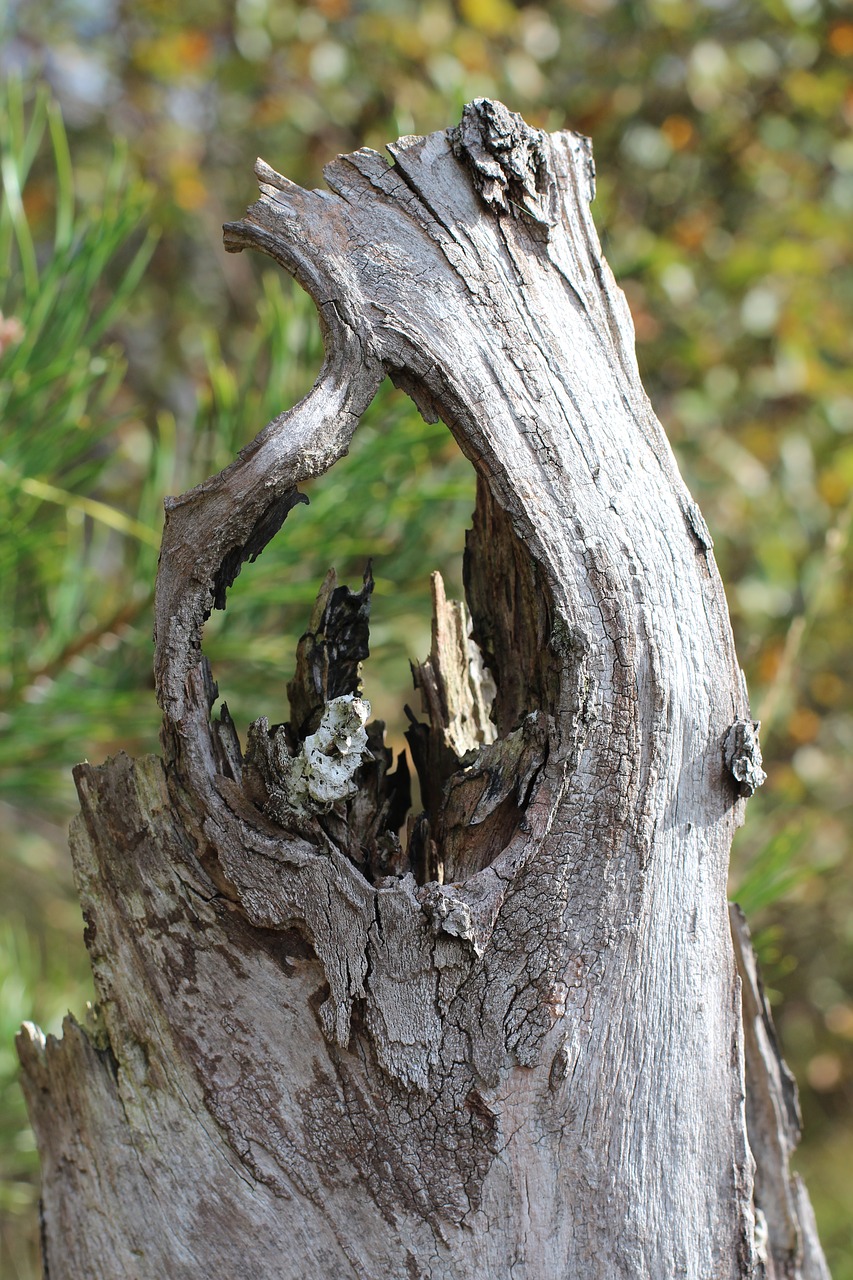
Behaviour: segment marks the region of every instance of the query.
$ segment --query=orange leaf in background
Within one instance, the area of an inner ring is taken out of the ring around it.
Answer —
[[[673,234],[678,244],[687,249],[694,250],[701,248],[704,244],[713,226],[712,219],[705,210],[694,210],[679,220],[672,226]]]
[[[190,68],[198,69],[207,63],[212,55],[212,46],[209,37],[204,33],[198,30],[188,30],[178,35],[175,42],[176,46],[176,53],[182,62]]]
[[[853,22],[839,22],[831,30],[829,36],[829,45],[833,53],[843,57],[853,56]]]
[[[695,130],[690,120],[685,116],[676,114],[668,116],[661,125],[661,130],[674,150],[681,150],[690,144],[694,137]]]
[[[781,642],[776,641],[762,651],[757,664],[759,678],[762,684],[769,685],[775,678],[778,672],[781,660],[783,646]]]
[[[845,692],[845,683],[835,672],[825,671],[815,675],[810,684],[810,691],[817,701],[826,707],[832,707],[839,704]]]
[[[24,209],[30,226],[34,226],[43,218],[53,211],[54,197],[53,193],[46,184],[39,182],[29,182],[26,187],[22,197]]]
[[[807,708],[798,708],[791,717],[788,724],[788,732],[790,736],[796,743],[803,744],[814,741],[820,728],[820,717],[814,712]]]
[[[350,11],[350,7],[349,0],[314,0],[314,6],[323,16],[332,21],[342,19],[348,16]]]
[[[191,213],[200,208],[207,198],[207,189],[199,176],[188,172],[177,177],[174,182],[174,198],[179,207]]]
[[[252,114],[253,122],[257,125],[263,126],[276,123],[285,118],[291,108],[291,102],[282,95],[268,94],[257,103]]]
[[[185,30],[171,34],[165,34],[153,40],[139,41],[134,50],[134,60],[138,66],[162,80],[171,81],[178,80],[189,73],[197,73],[211,61],[213,50],[211,39],[203,32],[198,30]]]

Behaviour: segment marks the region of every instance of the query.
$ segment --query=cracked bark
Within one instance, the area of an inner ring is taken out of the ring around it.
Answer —
[[[224,228],[227,249],[259,248],[292,273],[317,303],[327,357],[313,392],[266,427],[224,472],[168,505],[156,599],[156,676],[164,756],[80,766],[72,850],[100,1004],[83,1026],[70,1019],[59,1042],[28,1028],[19,1039],[24,1085],[42,1157],[45,1252],[51,1277],[483,1278],[817,1277],[826,1275],[804,1187],[789,1175],[793,1085],[779,1062],[745,934],[737,927],[739,978],[724,895],[729,848],[749,791],[761,781],[760,756],[708,533],[639,383],[628,308],[603,259],[589,212],[594,170],[586,138],[535,131],[498,104],[478,99],[457,129],[395,143],[388,161],[364,149],[327,167],[328,192],[304,192],[258,161],[261,197],[243,220]],[[362,726],[359,662],[366,652],[371,578],[355,593],[327,578],[301,646],[287,726],[257,720],[243,749],[202,654],[203,624],[246,561],[256,557],[302,498],[297,487],[344,455],[360,415],[387,374],[433,419],[442,417],[478,473],[477,501],[465,559],[467,611],[434,586],[433,653],[413,670],[426,719],[409,730],[426,810],[407,819],[409,776],[384,747],[381,725]],[[339,798],[305,802],[308,767],[343,776]]]

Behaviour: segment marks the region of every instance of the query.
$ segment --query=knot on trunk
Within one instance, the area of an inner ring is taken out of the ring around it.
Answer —
[[[526,124],[520,115],[507,109],[503,104],[482,97],[465,106],[460,124],[448,132],[455,155],[470,166],[475,187],[489,206],[501,212],[509,212],[518,207],[537,222],[549,227],[556,223],[555,197],[556,187],[550,164],[545,133]]]
[[[724,744],[724,758],[726,766],[736,781],[740,796],[749,797],[765,782],[767,776],[762,767],[762,756],[758,735],[761,722],[743,719],[738,719],[729,729]]]

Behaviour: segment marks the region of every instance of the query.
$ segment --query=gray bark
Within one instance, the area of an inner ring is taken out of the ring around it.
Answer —
[[[71,842],[100,1004],[84,1027],[69,1019],[62,1041],[21,1033],[24,1084],[42,1156],[44,1236],[50,1276],[495,1279],[826,1276],[804,1188],[789,1177],[792,1084],[770,1043],[748,939],[738,930],[739,978],[726,905],[730,839],[764,773],[709,536],[638,379],[629,310],[604,261],[589,211],[594,167],[586,138],[535,131],[498,104],[477,100],[456,129],[394,143],[391,164],[369,149],[339,158],[325,170],[329,191],[303,191],[258,161],[261,197],[243,221],[225,227],[227,249],[260,248],[293,274],[316,302],[327,351],[314,391],[267,427],[222,474],[168,504],[156,600],[156,684],[163,715],[163,757],[77,768],[81,808]],[[243,750],[226,710],[211,720],[216,691],[202,649],[203,624],[246,561],[258,555],[300,498],[297,485],[334,465],[385,374],[408,392],[428,419],[443,418],[478,474],[477,500],[465,558],[467,607],[448,602],[436,580],[432,654],[414,671],[425,718],[409,730],[425,811],[407,818],[408,774],[392,762],[360,696],[358,661],[366,654],[371,579],[357,593],[326,580],[298,656],[288,726],[254,723]]]

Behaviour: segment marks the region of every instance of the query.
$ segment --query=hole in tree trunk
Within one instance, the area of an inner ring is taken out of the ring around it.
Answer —
[[[371,605],[378,599],[380,650],[390,626],[384,606],[392,592],[386,550],[396,536],[397,563],[391,571],[408,606],[412,581],[421,580],[433,552],[451,566],[449,527],[461,533],[460,504],[469,522],[474,475],[444,428],[400,413],[396,393],[384,388],[363,420],[347,460],[307,489],[317,510],[339,528],[322,530],[324,542],[341,548],[347,579],[358,554],[373,553],[360,586],[352,588],[329,569],[297,646],[295,672],[286,685],[290,714],[276,725],[266,716],[251,722],[243,755],[226,707],[218,733],[229,733],[235,774],[251,801],[284,829],[328,838],[374,883],[411,872],[419,883],[463,881],[493,861],[519,828],[546,753],[546,708],[552,679],[549,610],[532,561],[484,481],[478,479],[473,523],[466,535],[463,571],[466,602],[449,599],[441,573],[433,572],[431,635],[423,611],[419,624],[405,626],[408,658],[429,648],[428,657],[410,662],[415,692],[401,697],[413,770],[402,751],[400,713],[387,736],[383,720],[371,718],[367,700],[387,713],[387,683],[374,660],[362,671],[370,646]],[[289,539],[274,540],[258,568],[229,592],[232,618],[244,593],[264,603],[268,628],[259,648],[284,650],[284,638],[270,636],[269,622],[287,570],[305,544],[310,515],[301,507],[288,520]],[[215,627],[209,653],[222,676],[221,656],[228,658],[228,626]],[[340,518],[354,494],[358,530],[340,529]],[[273,718],[284,697],[270,698],[268,683],[264,698]],[[436,494],[434,503],[414,492],[420,486]],[[305,619],[304,589],[296,593]],[[387,439],[392,425],[402,442]],[[411,808],[413,789],[422,801]]]

